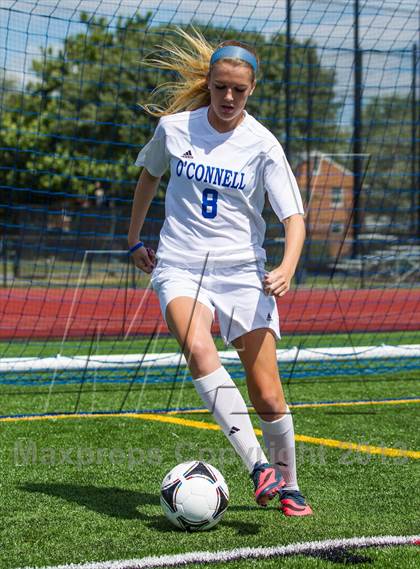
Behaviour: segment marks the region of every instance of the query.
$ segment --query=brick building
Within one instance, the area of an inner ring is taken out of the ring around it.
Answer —
[[[295,170],[296,178],[304,198],[305,208],[307,215],[307,233],[312,242],[322,243],[323,255],[335,259],[339,257],[347,256],[351,253],[353,233],[352,222],[353,192],[353,173],[334,160],[332,155],[325,154],[314,150],[310,155],[309,161],[305,160],[300,162]],[[308,178],[308,162],[310,170]]]

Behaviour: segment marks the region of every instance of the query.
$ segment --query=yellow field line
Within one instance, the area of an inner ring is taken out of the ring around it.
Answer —
[[[0,417],[0,422],[11,422],[49,420],[61,419],[107,417],[132,417],[136,418],[145,414],[129,413],[84,413],[82,414],[53,414],[13,417]],[[378,400],[368,401],[340,402],[305,403],[297,405],[289,404],[289,408],[293,409],[308,408],[316,408],[328,406],[347,406],[370,405],[393,405],[413,403],[420,403],[420,398],[414,399],[405,399],[382,401]],[[197,414],[207,414],[210,412],[206,409],[187,409],[185,410],[168,411],[161,414],[156,413],[160,418],[163,414],[168,415]],[[147,414],[148,417],[156,415]],[[254,409],[250,405],[248,409]]]
[[[406,457],[414,459],[420,459],[420,451],[416,451],[385,447],[378,447],[371,445],[367,445],[337,440],[314,437],[303,435],[295,435],[295,440],[301,442],[326,446],[334,448],[338,448],[344,450],[350,450],[363,453],[381,455],[391,457]]]
[[[117,417],[132,418],[144,420],[174,424],[195,428],[211,430],[221,430],[217,424],[192,420],[161,414],[125,413],[119,413],[107,414],[96,413],[94,414],[72,415],[48,415],[35,417],[5,418],[0,419],[3,422],[10,422],[19,420],[41,420],[64,419],[96,418],[101,417]],[[406,457],[414,459],[420,459],[420,451],[416,451],[384,447],[379,447],[331,439],[295,434],[295,441],[311,444],[320,445],[343,450],[350,450],[363,453],[381,455],[391,457]],[[255,429],[256,435],[262,435],[261,429]]]
[[[375,405],[394,405],[412,403],[420,403],[420,397],[415,399],[407,399],[391,400],[383,401],[379,400],[365,401],[343,402],[305,403],[293,406],[292,404],[288,406],[292,408],[304,408],[332,406],[352,406]]]
[[[369,454],[376,454],[393,457],[407,457],[415,459],[420,459],[420,451],[413,451],[401,449],[382,447],[378,447],[370,445],[363,445],[356,443],[349,442],[332,439],[322,438],[296,434],[294,439],[299,442],[320,445],[347,450],[352,450],[357,452],[361,452]],[[219,426],[215,424],[199,421],[194,421],[171,416],[151,415],[139,415],[139,418],[143,418],[149,420],[178,424],[191,427],[205,429],[220,430]],[[257,435],[262,435],[261,429],[254,429]]]
[[[167,417],[167,414],[125,413],[84,413],[82,414],[55,414],[35,416],[11,417],[6,417],[0,418],[0,422],[13,422],[42,421],[49,420],[49,421],[70,419],[101,418],[112,418],[116,417],[142,419],[154,421],[167,422],[176,424],[180,424],[184,426],[197,427],[199,426],[204,429],[216,430],[220,430],[220,428],[217,424],[201,422],[174,417]]]
[[[382,400],[362,401],[326,402],[294,404],[288,404],[289,408],[294,408],[298,409],[305,408],[316,408],[332,406],[339,407],[373,405],[394,405],[412,403],[420,403],[420,398],[416,398],[412,399],[404,399],[381,401]],[[195,413],[208,413],[207,409],[193,409],[191,410],[187,410],[169,411],[168,414],[177,414],[175,415],[186,413],[186,414]],[[248,409],[254,409],[250,405]]]

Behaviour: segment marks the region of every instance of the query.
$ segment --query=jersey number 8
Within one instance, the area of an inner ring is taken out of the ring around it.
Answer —
[[[204,218],[215,218],[217,214],[217,208],[218,192],[213,189],[207,188],[203,191],[202,204],[202,214]]]

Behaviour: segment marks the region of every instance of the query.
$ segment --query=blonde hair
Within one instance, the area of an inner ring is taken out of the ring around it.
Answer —
[[[210,60],[215,49],[228,45],[237,45],[243,47],[255,55],[255,50],[242,42],[234,40],[228,40],[221,43],[216,48],[209,43],[199,31],[193,28],[192,35],[180,28],[176,28],[175,32],[185,40],[187,47],[182,47],[169,40],[166,45],[158,47],[166,52],[164,58],[149,56],[143,61],[146,65],[176,73],[180,79],[176,81],[166,82],[158,86],[152,93],[152,97],[163,96],[165,102],[164,107],[153,103],[141,105],[148,113],[156,117],[168,115],[187,110],[192,111],[210,104],[210,93],[208,89],[207,80],[210,68]],[[250,65],[241,60],[226,58],[236,64]],[[253,80],[256,80],[253,69]]]

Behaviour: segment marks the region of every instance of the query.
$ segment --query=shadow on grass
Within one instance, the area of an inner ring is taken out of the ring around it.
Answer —
[[[223,530],[223,528],[231,528],[235,530],[238,536],[257,535],[260,530],[260,524],[253,523],[249,521],[229,520],[228,518],[229,514],[226,515],[215,527],[210,529],[211,532],[216,531]],[[162,515],[163,516],[155,516],[149,519],[148,525],[153,529],[162,533],[184,532],[184,531],[172,525],[166,517]],[[257,506],[233,506],[229,505],[228,512],[251,512],[255,510],[261,511],[261,508]]]
[[[207,531],[212,532],[222,532],[229,528],[235,530],[238,536],[258,535],[260,529],[260,525],[249,522],[243,522],[235,520],[227,520],[224,518],[215,526]],[[175,533],[173,532],[185,533],[185,530],[177,528],[173,525],[163,516],[154,516],[152,520],[147,523],[149,527],[161,533]],[[187,532],[190,533],[197,533],[195,532]]]
[[[43,483],[27,483],[16,486],[22,491],[33,493],[39,493],[60,498],[68,502],[78,504],[98,513],[121,519],[138,519],[146,522],[152,528],[162,533],[178,531],[164,516],[148,515],[141,511],[143,507],[160,505],[159,495],[122,489],[113,487],[109,488],[58,483],[47,484]],[[260,525],[246,521],[231,520],[223,519],[213,530],[229,527],[235,530],[239,536],[256,535],[260,530]],[[245,511],[262,510],[258,506],[229,506],[230,511]]]
[[[98,513],[117,518],[150,520],[150,517],[140,511],[143,506],[155,506],[160,504],[158,495],[136,491],[125,490],[114,487],[109,488],[101,487],[53,483],[49,484],[35,483],[20,484],[18,488],[26,492],[39,493],[57,497],[72,503],[76,503]]]
[[[331,562],[336,564],[351,565],[371,563],[374,561],[370,558],[365,555],[361,555],[350,550],[343,548],[338,547],[330,550],[322,551],[310,554],[306,556]]]

